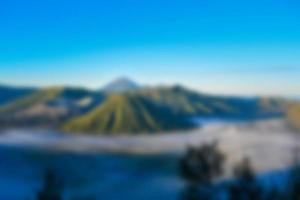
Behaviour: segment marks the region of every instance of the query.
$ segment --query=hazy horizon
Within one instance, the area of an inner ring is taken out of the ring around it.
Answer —
[[[298,11],[300,4],[292,0],[281,0],[274,2],[269,0],[245,2],[235,0],[225,1],[220,0],[199,2],[194,0],[183,1],[177,0],[173,1],[167,0],[162,2],[157,0],[138,1],[134,0],[114,0],[109,2],[92,0],[77,2],[68,0],[40,1],[34,0],[26,3],[18,0],[1,3],[0,12],[0,24],[2,28],[0,35],[0,84],[43,87],[57,85],[66,85],[98,88],[117,77],[124,76],[143,84],[155,85],[160,84],[181,84],[195,90],[217,94],[257,96],[258,95],[285,96],[294,97],[299,95],[300,59],[300,15]]]

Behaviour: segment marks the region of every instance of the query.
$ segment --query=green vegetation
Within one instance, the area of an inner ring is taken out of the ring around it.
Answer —
[[[84,89],[60,87],[41,89],[4,106],[0,107],[0,122],[2,127],[11,126],[40,126],[63,127],[64,130],[72,132],[111,133],[128,133],[165,131],[185,128],[190,127],[190,123],[186,121],[192,117],[222,117],[245,118],[253,118],[269,116],[283,113],[283,101],[279,99],[265,98],[247,98],[216,96],[198,93],[179,86],[174,87],[140,88],[133,90],[112,93],[92,92]]]
[[[200,110],[201,110],[206,113],[210,113],[212,111],[204,105],[198,101],[198,95],[185,90],[179,87],[174,87],[172,88],[165,88],[149,89],[144,91],[140,91],[140,93],[146,97],[147,97],[160,104],[170,107],[175,112],[180,113],[195,114]]]
[[[50,127],[54,127],[73,116],[82,114],[86,112],[101,101],[101,95],[96,95],[85,89],[57,87],[53,88],[48,88],[37,91],[24,97],[5,105],[0,108],[0,121],[1,127],[10,127],[27,126]]]
[[[183,129],[191,127],[191,125],[184,116],[180,116],[174,113],[167,108],[160,106],[141,96],[134,94],[127,94],[119,95],[115,94],[110,96],[104,103],[89,113],[80,117],[75,118],[66,123],[63,127],[64,131],[77,132],[106,133],[127,133],[150,132],[179,129]]]
[[[254,117],[271,115],[276,114],[282,114],[284,110],[283,108],[284,102],[282,99],[272,98],[248,98],[234,97],[216,96],[205,94],[203,94],[189,90],[181,86],[176,86],[172,87],[148,88],[133,92],[141,95],[147,98],[152,100],[158,104],[166,106],[176,113],[180,113],[187,114],[191,116],[214,116],[237,117]]]
[[[49,103],[58,99],[59,98],[71,99],[74,100],[82,98],[89,95],[91,93],[87,90],[83,89],[72,88],[56,87],[52,87],[54,88],[49,88],[40,90],[10,103],[0,108],[0,112],[12,112],[22,110],[38,104]]]
[[[261,98],[259,99],[257,107],[262,111],[260,112],[268,112],[275,113],[277,112],[284,113],[286,110],[287,101],[285,99],[281,98],[268,98],[264,97],[266,98]]]
[[[41,103],[45,103],[56,98],[63,90],[63,88],[48,88],[50,89],[45,89],[38,91],[23,98],[17,100],[0,108],[0,112],[9,113],[25,109],[33,105]]]
[[[290,127],[297,131],[300,131],[300,103],[292,103],[292,104],[288,106],[287,119],[287,121]]]

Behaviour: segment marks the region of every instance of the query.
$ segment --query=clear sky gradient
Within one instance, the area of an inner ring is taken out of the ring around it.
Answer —
[[[144,84],[169,84],[180,83],[195,89],[207,92],[227,94],[263,95],[279,95],[296,96],[300,95],[300,2],[295,0],[166,0],[8,0],[2,0],[0,4],[0,83],[6,84],[38,86],[65,85],[82,86],[98,88],[110,80],[120,76],[127,76]]]

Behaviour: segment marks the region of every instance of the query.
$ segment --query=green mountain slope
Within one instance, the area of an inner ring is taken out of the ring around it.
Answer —
[[[283,102],[275,99],[265,98],[264,99],[258,98],[250,98],[230,97],[216,96],[198,93],[184,88],[180,86],[173,87],[148,88],[135,92],[157,103],[157,104],[166,106],[170,108],[173,112],[187,114],[191,116],[219,116],[242,117],[254,117],[266,115],[279,114],[283,112],[281,105]]]
[[[158,104],[166,106],[172,109],[174,112],[179,113],[191,114],[191,115],[202,112],[205,113],[211,113],[212,111],[210,107],[206,106],[199,94],[193,92],[185,89],[179,86],[175,86],[177,87],[167,87],[153,88],[149,88],[144,90],[140,90],[136,93],[138,93],[143,96],[150,99]]]
[[[107,133],[116,133],[114,134],[125,133],[153,132],[188,128],[192,126],[184,116],[180,116],[175,114],[165,107],[157,105],[145,98],[138,95],[130,94],[125,94],[121,95],[112,95],[100,106],[86,115],[72,119],[63,126],[64,131],[75,132]]]
[[[44,89],[31,94],[12,102],[11,103],[0,108],[0,113],[8,113],[20,111],[20,110],[25,109],[36,104],[42,103],[46,103],[56,98],[62,92],[62,88],[50,88],[48,89]]]
[[[287,116],[287,121],[289,126],[295,130],[300,132],[300,103],[294,103],[290,105],[288,109]]]
[[[0,107],[0,121],[2,126],[17,126],[21,125],[30,126],[34,125],[41,126],[46,125],[51,126],[60,122],[61,120],[69,118],[71,116],[78,115],[90,109],[95,103],[99,103],[100,98],[96,101],[93,93],[92,93],[85,89],[57,87],[58,88],[49,88],[40,90],[10,103],[4,106]]]
[[[39,90],[16,100],[4,106],[0,107],[0,128],[8,126],[26,126],[30,127],[35,126],[59,127],[62,123],[65,130],[77,132],[115,133],[128,132],[150,132],[171,130],[184,128],[188,126],[187,119],[194,117],[222,117],[253,118],[280,115],[285,111],[285,104],[283,100],[275,98],[247,98],[216,96],[199,93],[189,90],[180,86],[172,87],[141,88],[119,93],[109,93],[93,92],[79,88],[48,88]],[[104,103],[104,98],[108,98]]]

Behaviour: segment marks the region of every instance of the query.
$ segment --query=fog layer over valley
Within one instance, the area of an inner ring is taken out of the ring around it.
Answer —
[[[214,141],[218,141],[221,149],[226,155],[228,161],[227,164],[230,168],[232,164],[240,160],[245,156],[251,158],[254,166],[257,171],[266,171],[288,167],[293,162],[293,153],[300,144],[300,136],[291,131],[284,120],[280,119],[270,119],[272,120],[248,121],[237,121],[217,122],[207,123],[202,127],[189,131],[179,131],[170,133],[150,134],[144,134],[132,136],[97,136],[75,135],[66,134],[51,130],[37,129],[19,129],[2,131],[0,138],[0,144],[9,146],[33,148],[39,151],[66,153],[81,153],[85,154],[104,153],[143,154],[180,154],[184,152],[188,146],[198,145]]]

